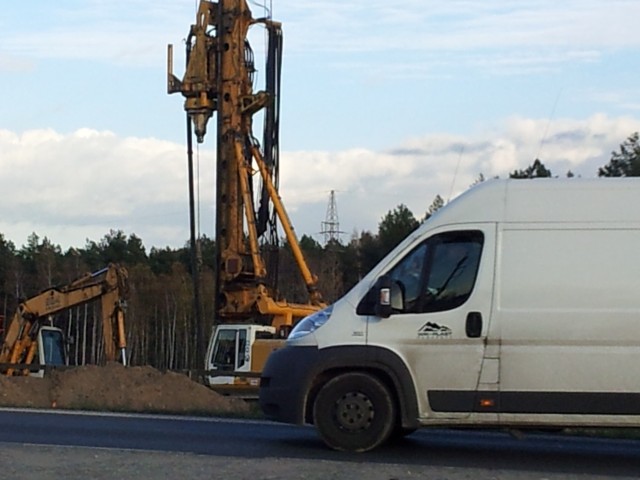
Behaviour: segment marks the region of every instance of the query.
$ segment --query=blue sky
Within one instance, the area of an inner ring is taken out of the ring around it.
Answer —
[[[628,135],[640,129],[640,88],[637,84],[640,47],[640,3],[635,0],[524,1],[410,0],[403,2],[347,0],[270,1],[273,17],[283,23],[285,46],[283,77],[281,194],[298,232],[317,236],[325,217],[330,190],[336,190],[341,230],[346,241],[353,232],[375,230],[385,212],[404,202],[419,218],[438,193],[447,199],[465,190],[479,175],[504,177],[539,157],[555,174],[563,176],[568,170],[586,177],[594,176]],[[5,4],[0,22],[0,186],[5,196],[0,209],[0,232],[20,246],[33,231],[66,248],[102,238],[111,228],[139,235],[148,247],[181,246],[188,237],[187,195],[182,98],[166,94],[166,43],[176,45],[175,74],[183,74],[182,43],[195,16],[195,0],[40,0]],[[201,232],[213,235],[213,134],[199,147]],[[264,46],[264,34],[257,26],[250,37],[258,57]],[[249,3],[255,18],[266,14],[261,2]]]

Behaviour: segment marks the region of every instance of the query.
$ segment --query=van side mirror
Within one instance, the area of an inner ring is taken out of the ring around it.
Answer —
[[[374,291],[377,293],[376,298],[376,303],[374,309],[375,315],[381,318],[388,318],[392,312],[392,280],[388,275],[384,275],[379,278],[374,287]]]
[[[394,281],[387,275],[382,275],[375,283],[359,303],[356,309],[356,315],[374,315],[383,318],[387,318],[392,315],[393,310],[399,311],[403,311],[403,296],[402,289],[398,282]]]

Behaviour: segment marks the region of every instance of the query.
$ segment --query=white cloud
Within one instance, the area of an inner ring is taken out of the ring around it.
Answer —
[[[390,210],[403,203],[421,218],[437,194],[447,199],[467,189],[480,175],[507,177],[512,170],[527,168],[537,156],[557,176],[564,176],[568,170],[585,177],[595,177],[598,168],[609,161],[611,153],[632,133],[640,130],[640,120],[595,115],[584,120],[564,119],[553,121],[512,117],[490,130],[473,132],[469,135],[431,134],[408,139],[396,148],[386,151],[355,149],[335,152],[317,151],[284,152],[281,161],[281,195],[298,234],[317,234],[324,219],[330,190],[336,190],[341,229],[349,233],[355,230],[377,231],[378,222]],[[119,137],[110,132],[82,129],[68,135],[49,130],[33,130],[20,134],[0,129],[0,189],[5,200],[0,207],[0,232],[21,246],[29,234],[35,232],[66,248],[70,246],[83,247],[86,239],[97,241],[113,228],[139,236],[147,246],[182,246],[188,237],[187,185],[184,146],[151,138]],[[200,154],[202,233],[213,236],[213,152],[204,149]]]
[[[376,231],[378,222],[390,210],[402,203],[406,205],[420,218],[438,193],[445,199],[454,197],[469,187],[481,173],[487,178],[497,176],[505,178],[515,169],[526,169],[538,156],[555,176],[565,176],[568,171],[584,177],[595,177],[599,167],[608,163],[612,152],[632,133],[640,130],[640,120],[626,117],[611,118],[601,114],[583,120],[563,119],[553,121],[515,117],[507,119],[492,131],[476,132],[470,135],[431,134],[407,140],[400,146],[390,151],[352,150],[333,153],[326,152],[286,153],[282,161],[282,194],[295,208],[293,219],[303,222],[296,227],[303,232],[317,232],[325,210],[319,207],[327,204],[329,191],[336,189],[341,228],[349,233],[354,229]],[[319,217],[308,219],[304,211],[313,211]]]
[[[8,73],[12,74],[19,73],[30,72],[35,69],[35,65],[32,61],[10,54],[0,51],[0,72]]]
[[[20,246],[33,231],[64,246],[83,246],[86,238],[97,241],[112,229],[121,229],[128,234],[135,233],[149,246],[179,246],[188,239],[186,162],[184,146],[151,138],[118,137],[111,132],[82,129],[70,134],[61,134],[51,130],[33,130],[19,134],[0,129],[0,188],[4,193],[5,200],[0,208],[0,231]],[[211,175],[204,168],[202,182],[212,185]],[[203,202],[212,202],[209,188],[203,192]],[[212,164],[209,152],[204,152],[200,161]]]

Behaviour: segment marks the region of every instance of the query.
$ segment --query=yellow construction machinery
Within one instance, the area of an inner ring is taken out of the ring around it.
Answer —
[[[317,280],[307,265],[293,228],[278,193],[280,72],[282,56],[282,37],[281,24],[269,18],[253,18],[245,0],[200,0],[196,22],[192,25],[186,40],[186,71],[182,80],[173,75],[173,52],[170,44],[168,55],[168,93],[182,93],[185,98],[188,152],[191,156],[191,128],[200,144],[204,139],[209,119],[216,113],[217,128],[216,191],[216,269],[215,330],[211,337],[205,365],[207,369],[260,372],[269,352],[280,345],[273,338],[286,338],[294,323],[325,305],[316,285]],[[279,298],[273,280],[276,267],[268,268],[264,255],[264,244],[277,243],[276,221],[279,221],[308,292],[308,303],[291,303]],[[256,70],[253,52],[247,38],[249,27],[260,24],[267,32],[264,90],[254,92],[254,77]],[[263,143],[262,147],[253,134],[253,116],[259,112],[263,115]],[[246,383],[235,376],[211,378],[212,383]],[[254,186],[254,178],[260,180],[259,186]]]
[[[13,364],[30,365],[35,362],[40,365],[66,365],[66,344],[62,330],[53,326],[51,320],[52,316],[69,309],[98,299],[101,301],[102,331],[106,361],[115,361],[119,357],[121,362],[126,365],[126,341],[124,319],[124,304],[127,292],[127,272],[124,268],[111,263],[108,267],[93,273],[89,273],[66,285],[47,289],[39,294],[21,302],[8,326],[0,352],[0,364]],[[29,368],[16,369],[10,366],[0,369],[5,375],[29,374]]]

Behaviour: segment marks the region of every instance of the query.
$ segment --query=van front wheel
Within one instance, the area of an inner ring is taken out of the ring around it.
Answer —
[[[321,437],[328,446],[336,450],[360,452],[371,450],[386,441],[393,431],[396,413],[396,408],[392,397],[388,389],[380,380],[366,373],[355,372],[340,375],[332,379],[323,386],[316,397],[313,408],[313,419]]]

